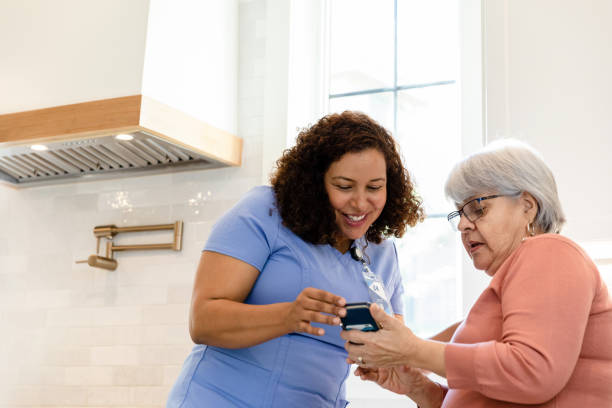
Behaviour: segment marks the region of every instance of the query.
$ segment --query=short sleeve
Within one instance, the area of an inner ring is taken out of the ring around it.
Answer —
[[[261,271],[274,248],[280,225],[280,219],[274,203],[274,194],[271,188],[263,186],[251,190],[232,208],[216,222],[205,246],[203,251],[210,251],[227,255],[247,263]]]

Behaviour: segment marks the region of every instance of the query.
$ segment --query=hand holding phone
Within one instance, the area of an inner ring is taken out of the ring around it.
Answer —
[[[372,316],[369,309],[371,304],[368,302],[362,302],[358,303],[350,303],[345,305],[346,312],[346,316],[341,318],[342,326],[344,330],[349,330],[354,329],[364,331],[375,331],[379,330],[379,326]]]

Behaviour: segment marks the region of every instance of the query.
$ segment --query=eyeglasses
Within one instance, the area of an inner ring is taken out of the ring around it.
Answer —
[[[464,204],[461,208],[448,214],[447,219],[455,231],[459,231],[458,227],[460,220],[460,216],[463,214],[470,222],[474,222],[480,218],[485,214],[485,208],[481,206],[481,202],[487,200],[509,195],[503,194],[499,194],[497,195],[492,195],[473,199]]]

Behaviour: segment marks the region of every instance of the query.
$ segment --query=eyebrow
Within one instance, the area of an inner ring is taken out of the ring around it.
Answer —
[[[341,176],[334,176],[336,177],[332,177],[332,180],[340,179],[345,181],[354,182],[356,181],[352,179],[347,177]],[[378,177],[380,178],[377,178],[369,180],[369,182],[375,182],[382,181],[386,181],[386,178],[382,177]]]

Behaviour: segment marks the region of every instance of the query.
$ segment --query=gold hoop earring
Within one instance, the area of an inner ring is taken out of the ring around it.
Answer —
[[[528,223],[527,227],[527,231],[529,236],[535,236],[536,234],[535,227],[534,223]]]

